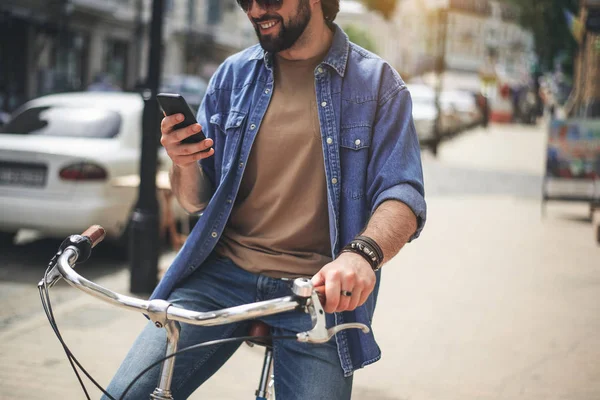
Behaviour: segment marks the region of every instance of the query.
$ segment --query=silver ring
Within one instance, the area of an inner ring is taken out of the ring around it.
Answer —
[[[340,292],[342,296],[352,297],[350,296],[352,296],[352,292],[351,291],[341,290],[341,292]]]

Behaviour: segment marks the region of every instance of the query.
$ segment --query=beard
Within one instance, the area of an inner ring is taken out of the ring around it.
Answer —
[[[261,46],[266,51],[272,53],[277,53],[291,48],[297,41],[304,32],[310,20],[312,14],[310,9],[309,0],[300,0],[295,18],[291,19],[285,24],[282,17],[278,15],[265,15],[259,20],[254,20],[254,27]],[[269,20],[274,20],[278,21],[280,27],[278,35],[261,35],[258,23]]]

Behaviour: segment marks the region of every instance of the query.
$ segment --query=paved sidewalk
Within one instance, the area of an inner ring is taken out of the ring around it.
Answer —
[[[356,374],[354,399],[452,400],[457,399],[546,399],[597,400],[600,396],[600,274],[597,261],[599,252],[586,223],[580,221],[587,209],[576,206],[551,206],[546,220],[539,219],[539,202],[506,197],[430,198],[430,225],[422,238],[407,247],[383,272],[384,277],[374,329],[384,353],[381,361]],[[79,399],[83,397],[58,342],[44,317],[38,316],[14,326],[0,336],[0,399]],[[57,321],[67,343],[94,377],[106,385],[137,334],[146,322],[144,318],[122,310],[112,308],[84,295],[77,295],[75,299],[61,304],[55,310]],[[261,351],[243,346],[228,364],[194,395],[192,399],[250,399],[257,385],[262,356]],[[121,292],[127,289],[128,273],[120,272],[98,282]]]

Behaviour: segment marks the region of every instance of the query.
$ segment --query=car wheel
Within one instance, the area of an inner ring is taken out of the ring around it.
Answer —
[[[429,146],[431,151],[434,157],[438,155],[439,142],[438,140],[434,140]]]
[[[14,240],[16,236],[17,232],[0,232],[0,247],[8,247],[14,244]]]

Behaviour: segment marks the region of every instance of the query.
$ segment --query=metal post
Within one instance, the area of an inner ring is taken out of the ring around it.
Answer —
[[[136,10],[135,25],[135,43],[142,43],[144,35],[144,21],[143,17],[144,5],[144,0],[136,0],[135,6]],[[141,84],[140,73],[142,62],[143,46],[138,45],[136,49],[135,55],[134,66],[134,72],[135,80],[134,85],[136,90],[142,89]]]
[[[131,268],[130,289],[132,293],[149,293],[153,291],[158,281],[159,225],[159,211],[156,190],[156,179],[158,151],[159,125],[159,111],[156,96],[158,92],[161,70],[161,54],[164,0],[153,0],[152,18],[150,33],[150,51],[148,69],[147,87],[143,92],[144,101],[142,146],[141,150],[140,179],[138,201],[130,225],[130,252]]]
[[[447,18],[447,10],[443,8],[438,10],[438,38],[437,43],[439,47],[436,59],[436,75],[435,100],[435,104],[437,113],[434,128],[434,139],[431,148],[433,154],[437,155],[439,145],[443,137],[442,122],[442,116],[441,95],[443,83],[443,74],[445,70],[446,58],[447,30],[447,26],[446,22]]]

